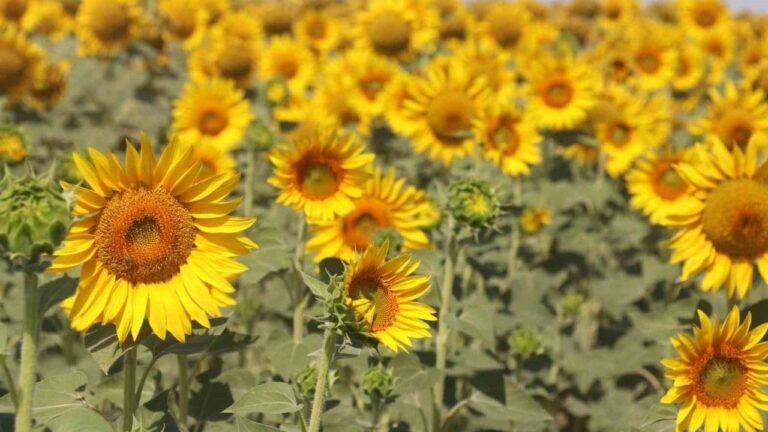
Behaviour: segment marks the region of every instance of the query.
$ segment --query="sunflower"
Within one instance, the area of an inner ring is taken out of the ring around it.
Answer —
[[[557,149],[557,153],[567,160],[575,161],[579,165],[585,166],[594,164],[597,160],[599,155],[599,149],[594,146],[582,143],[574,143]]]
[[[539,144],[542,138],[531,120],[523,115],[522,111],[509,105],[493,104],[484,111],[480,122],[481,126],[478,133],[482,138],[483,151],[485,158],[494,162],[506,174],[512,176],[529,175],[531,166],[537,164],[541,161],[541,154],[539,148]]]
[[[303,15],[293,26],[293,33],[299,42],[319,53],[326,53],[336,48],[340,44],[342,33],[341,24],[337,19],[326,12],[322,11],[309,11]]]
[[[524,210],[520,216],[519,222],[524,231],[529,234],[534,234],[541,230],[543,226],[549,225],[551,222],[551,211],[547,208],[537,208],[529,207]]]
[[[75,152],[73,161],[90,188],[63,184],[68,189],[72,189],[77,197],[73,213],[77,218],[61,248],[56,253],[49,272],[65,272],[81,264],[80,283],[71,301],[69,314],[73,329],[83,332],[95,324],[115,324],[119,341],[124,342],[130,333],[136,341],[146,319],[154,334],[164,340],[168,332],[182,343],[191,331],[191,320],[209,328],[209,317],[221,317],[221,308],[234,304],[232,280],[247,268],[235,261],[233,257],[246,254],[257,245],[239,233],[254,224],[254,219],[228,216],[238,206],[239,200],[226,201],[227,196],[237,184],[239,176],[231,172],[212,177],[201,175],[200,163],[194,161],[192,150],[176,141],[170,143],[156,162],[149,141],[143,135],[140,153],[128,143],[124,168],[112,152],[106,155],[89,148],[92,163]]]
[[[474,154],[476,144],[480,138],[473,134],[473,130],[478,127],[479,115],[489,98],[489,91],[486,80],[481,77],[473,77],[461,61],[441,57],[434,60],[428,67],[424,74],[411,83],[407,99],[403,101],[403,107],[407,112],[406,116],[411,119],[404,127],[405,134],[411,139],[411,144],[418,153],[428,153],[430,158],[440,161],[446,166],[451,164],[455,158]]]
[[[217,146],[209,144],[192,144],[193,153],[193,157],[202,163],[202,168],[199,176],[214,176],[233,171],[236,165],[236,161],[227,150]]]
[[[386,122],[390,129],[400,134],[404,134],[408,127],[415,119],[405,108],[405,102],[411,99],[411,87],[409,84],[415,77],[406,72],[402,72],[393,78],[383,91],[381,96],[384,109],[382,113]]]
[[[302,115],[302,120],[311,122],[327,128],[338,128],[355,131],[366,137],[370,135],[370,127],[373,115],[372,110],[358,99],[347,97],[340,97],[340,95],[347,95],[355,91],[350,82],[329,80],[320,85],[316,90],[310,103],[305,106],[306,111]]]
[[[680,150],[656,151],[646,158],[638,161],[635,168],[626,175],[627,188],[631,196],[630,204],[635,208],[640,209],[649,218],[652,223],[657,224],[664,220],[667,214],[678,212],[677,207],[685,204],[692,188],[680,175],[675,168],[675,165],[684,161],[688,161],[687,152]]]
[[[12,128],[8,128],[0,127],[0,162],[11,164],[15,164],[21,162],[27,155],[27,151],[24,136],[19,130]]]
[[[315,253],[314,261],[318,262],[329,257],[337,257],[343,260],[350,260],[358,253],[366,249],[371,243],[371,236],[377,229],[395,229],[403,239],[404,250],[425,249],[430,246],[429,239],[423,230],[431,225],[435,221],[428,214],[428,204],[423,191],[411,186],[405,186],[405,179],[397,179],[394,170],[390,169],[385,175],[379,167],[373,170],[373,176],[366,184],[361,196],[354,200],[352,211],[343,216],[327,221],[314,223],[310,228],[313,234],[312,238],[307,242],[307,249]]]
[[[434,50],[438,36],[440,18],[437,10],[426,3],[407,0],[373,0],[367,3],[367,7],[356,15],[353,32],[355,44],[359,48],[374,51],[381,55],[402,60],[412,60],[417,53],[428,53]]]
[[[17,101],[28,94],[37,78],[42,74],[45,60],[44,51],[38,46],[28,41],[22,34],[10,29],[0,30],[0,94],[5,94],[13,101]]]
[[[34,83],[29,95],[28,103],[35,111],[44,111],[49,109],[58,103],[62,100],[66,91],[67,84],[66,77],[69,71],[70,63],[65,60],[54,63],[46,64],[43,71]]]
[[[216,78],[231,80],[240,88],[248,88],[258,72],[260,54],[258,42],[243,39],[229,32],[229,36],[212,38],[208,42],[190,52],[189,61],[190,76],[197,81]],[[226,20],[219,23],[224,24]]]
[[[640,3],[636,0],[602,0],[600,3],[600,14],[599,23],[603,29],[613,30],[627,26],[634,19],[635,19],[640,8]]]
[[[360,197],[363,192],[364,185],[370,175],[367,169],[375,157],[372,153],[364,153],[364,145],[355,141],[351,135],[341,136],[333,130],[315,130],[297,135],[292,147],[278,147],[268,156],[276,169],[268,182],[282,191],[276,200],[283,204],[293,206],[295,210],[304,212],[309,221],[323,221],[332,219],[336,216],[347,214],[354,209],[353,200]]]
[[[457,2],[452,8],[445,10],[440,10],[441,14],[441,22],[439,30],[439,37],[442,43],[449,48],[462,44],[478,35],[480,31],[479,24],[472,13],[465,7]]]
[[[0,28],[5,27],[18,27],[23,19],[25,14],[28,10],[33,0],[0,0]]]
[[[677,5],[677,13],[683,28],[689,33],[695,36],[702,36],[729,25],[731,20],[728,8],[719,0],[678,0]]]
[[[249,15],[259,17],[264,31],[267,36],[270,36],[290,34],[294,23],[300,15],[300,2],[293,0],[269,0],[267,1],[246,3],[242,10]]]
[[[257,18],[241,10],[225,14],[210,28],[210,38],[216,41],[231,40],[238,40],[245,43],[251,43],[258,45],[261,41],[263,37],[263,31],[261,23]]]
[[[404,350],[412,346],[411,339],[431,337],[428,321],[435,321],[435,310],[430,306],[414,301],[426,293],[431,288],[430,275],[414,275],[420,264],[408,255],[400,255],[387,261],[388,245],[386,241],[381,247],[371,246],[349,264],[344,275],[345,302],[362,320],[373,337],[393,351]]]
[[[598,78],[594,76],[589,66],[582,61],[569,56],[558,58],[551,56],[545,56],[531,63],[528,75],[529,83],[529,102],[528,109],[532,117],[538,119],[538,126],[556,130],[565,130],[573,128],[586,119],[588,110],[592,108],[597,102]]]
[[[733,82],[728,82],[725,87],[724,92],[720,93],[713,89],[709,91],[710,103],[707,116],[690,124],[691,132],[702,135],[714,134],[728,147],[738,146],[743,149],[754,135],[765,135],[768,131],[768,106],[765,101],[765,93],[759,90],[738,89]]]
[[[186,50],[191,50],[199,46],[204,39],[210,17],[209,13],[203,6],[200,0],[159,0],[157,6],[158,14],[160,18],[172,39],[181,42]]]
[[[206,144],[218,147],[222,149],[231,149],[240,143],[254,117],[250,110],[249,104],[241,90],[236,89],[232,82],[218,79],[211,79],[202,81],[192,81],[187,84],[182,94],[174,103],[173,116],[173,128],[181,141],[191,144]]]
[[[709,67],[707,78],[707,82],[712,85],[718,85],[725,79],[728,73],[728,69],[735,57],[736,47],[737,43],[732,27],[724,27],[715,31],[709,32],[700,39],[699,45],[704,53]]]
[[[765,93],[768,93],[768,59],[763,59],[755,65],[743,71],[745,76],[744,75],[743,83],[746,88],[754,90],[759,90]]]
[[[768,343],[760,342],[768,330],[768,323],[751,329],[751,312],[742,323],[738,307],[734,306],[722,325],[716,317],[712,321],[702,310],[698,311],[700,327],[694,327],[693,336],[683,333],[671,338],[671,344],[680,356],[661,360],[662,365],[666,367],[666,378],[675,381],[660,402],[681,405],[678,412],[675,430],[695,432],[703,427],[708,431],[719,431],[738,432],[743,428],[749,432],[763,431],[763,421],[760,411],[768,410],[768,395],[760,388],[768,383],[768,370],[764,360],[768,353]]]
[[[134,40],[141,36],[142,10],[136,0],[116,0],[106,2],[102,0],[83,0],[78,10],[76,20],[76,32],[79,42],[78,54],[85,56],[113,56],[125,48]]]
[[[260,78],[264,81],[276,79],[285,79],[292,93],[298,94],[303,93],[315,77],[316,69],[315,57],[307,47],[287,36],[276,36],[271,39],[264,49],[263,56],[260,66]]]
[[[533,27],[531,13],[523,4],[515,3],[498,2],[489,5],[483,14],[480,23],[480,31],[484,36],[485,40],[496,46],[499,50],[511,52],[519,51],[525,40],[525,32],[529,29]]]
[[[635,32],[631,32],[626,40],[628,45],[627,49],[631,59],[634,74],[633,83],[642,90],[653,91],[667,87],[675,76],[678,64],[677,59],[677,51],[671,42],[668,33],[672,31],[669,27],[658,23],[648,23],[636,28]]]
[[[26,13],[23,17],[21,23],[22,28],[27,32],[40,34],[46,36],[54,41],[58,41],[71,32],[73,27],[73,21],[71,17],[67,15],[61,2],[54,0],[39,0],[30,4]]]
[[[700,47],[696,45],[683,43],[677,50],[677,66],[675,69],[675,75],[672,81],[672,88],[678,92],[687,92],[692,90],[702,83],[706,75],[706,66],[703,53]]]
[[[706,145],[699,144],[695,148],[695,163],[681,163],[677,165],[678,172],[691,186],[690,195],[678,206],[670,210],[662,223],[680,230],[669,240],[669,247],[674,250],[669,262],[674,263],[685,262],[682,271],[681,280],[685,281],[699,273],[706,272],[700,287],[705,291],[717,291],[725,284],[728,297],[746,297],[752,288],[754,263],[764,280],[768,280],[768,200],[768,184],[765,180],[768,170],[768,164],[757,169],[757,147],[754,139],[748,143],[745,149],[734,145],[730,151],[716,136],[710,136]]]
[[[371,115],[375,116],[383,113],[385,109],[383,96],[392,82],[402,73],[397,64],[386,58],[369,51],[350,50],[341,57],[331,62],[326,66],[325,75],[327,81],[335,83],[344,83],[349,89],[346,97],[350,99],[350,103],[357,106]]]
[[[509,103],[514,97],[518,96],[518,74],[509,66],[512,59],[508,52],[499,48],[483,39],[473,39],[455,48],[453,52],[457,59],[464,64],[473,78],[483,77],[490,88],[493,98],[500,103]]]

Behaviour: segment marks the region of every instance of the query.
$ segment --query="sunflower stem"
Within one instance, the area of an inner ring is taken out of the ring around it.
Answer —
[[[300,343],[303,337],[304,329],[304,325],[303,321],[304,313],[308,300],[308,296],[304,292],[304,287],[303,280],[301,276],[304,266],[304,252],[305,246],[304,241],[306,226],[304,214],[299,214],[299,221],[297,231],[297,240],[296,249],[294,252],[295,282],[295,287],[293,299],[294,303],[293,328],[293,340],[295,344]]]
[[[2,372],[5,380],[7,384],[7,389],[11,400],[15,409],[18,409],[18,396],[15,383],[12,375],[7,365],[5,356],[0,356],[0,368],[2,368]]]
[[[321,416],[324,408],[326,388],[329,370],[334,356],[335,340],[335,330],[330,327],[326,327],[323,340],[323,350],[317,365],[317,381],[315,389],[309,425],[308,432],[319,432],[321,424]]]
[[[124,355],[124,392],[123,415],[123,432],[132,432],[133,418],[136,406],[135,390],[137,361],[137,347],[128,348]]]
[[[507,269],[506,284],[507,288],[511,285],[512,279],[517,263],[517,257],[520,244],[520,229],[519,218],[514,218],[512,224],[510,235],[510,244],[507,257]],[[513,204],[517,207],[522,206],[522,179],[518,178],[514,181],[513,196]]]
[[[450,303],[452,295],[455,273],[456,261],[459,254],[453,218],[448,221],[448,230],[446,242],[446,259],[444,270],[443,281],[441,285],[439,314],[438,321],[438,327],[436,339],[436,368],[440,374],[440,376],[434,386],[433,393],[433,431],[435,432],[439,430],[441,423],[441,411],[445,388],[445,376],[447,348],[449,333],[447,325],[448,320]]]
[[[256,156],[255,151],[252,146],[248,146],[246,152],[246,166],[244,192],[244,211],[246,217],[253,217],[254,190],[256,165]]]
[[[135,394],[134,399],[137,405],[140,404],[144,385],[154,365],[157,360],[157,356],[153,356],[149,363],[147,365],[139,380],[136,390]]]
[[[187,424],[189,401],[189,378],[188,371],[187,356],[183,354],[177,355],[179,371],[179,421],[181,430],[187,430]]]
[[[32,405],[36,376],[37,349],[39,336],[38,286],[38,278],[36,273],[29,271],[24,271],[24,298],[25,302],[24,319],[24,331],[22,340],[20,374],[19,380],[20,386],[20,397],[15,425],[15,430],[19,432],[30,432],[32,427]]]

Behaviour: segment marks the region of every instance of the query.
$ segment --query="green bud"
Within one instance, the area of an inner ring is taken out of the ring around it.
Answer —
[[[448,209],[457,221],[468,225],[473,228],[485,228],[491,226],[500,212],[500,203],[496,192],[487,182],[470,179],[463,179],[452,184],[449,189]]]
[[[270,149],[273,145],[275,141],[274,134],[266,124],[259,122],[255,122],[249,130],[247,138],[247,143],[254,149],[258,151],[265,151]]]
[[[386,242],[389,244],[388,257],[392,257],[400,254],[403,246],[403,239],[400,233],[396,229],[388,228],[381,228],[374,231],[371,236],[372,243],[380,247]]]
[[[299,387],[301,394],[306,397],[310,397],[314,392],[317,382],[317,369],[314,363],[308,365],[304,368],[296,375],[295,380],[296,383]]]
[[[12,260],[22,258],[28,261],[36,261],[41,254],[51,254],[66,236],[70,220],[70,208],[69,204],[52,180],[51,172],[37,177],[29,167],[27,173],[19,177],[13,176],[10,172],[6,172],[5,176],[0,182],[0,250],[0,256]]]
[[[384,367],[381,365],[377,365],[377,366],[370,368],[366,373],[363,380],[363,387],[366,393],[370,395],[375,395],[381,397],[387,397],[392,392],[393,386],[393,379],[392,370]]]
[[[562,308],[565,315],[570,316],[575,316],[579,315],[581,307],[585,299],[583,295],[579,293],[567,293],[562,299]]]
[[[15,164],[20,162],[27,156],[26,141],[23,133],[19,128],[9,125],[0,125],[0,162],[11,164]]]
[[[520,358],[527,359],[538,353],[541,347],[541,344],[538,333],[532,330],[523,328],[514,331],[510,337],[509,342],[512,349]]]

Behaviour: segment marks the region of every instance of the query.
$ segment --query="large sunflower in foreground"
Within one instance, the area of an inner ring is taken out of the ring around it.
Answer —
[[[379,229],[395,229],[403,239],[404,250],[423,249],[428,248],[430,244],[429,239],[423,230],[433,224],[434,220],[426,215],[428,203],[423,191],[411,186],[405,187],[405,179],[396,179],[394,169],[383,174],[380,168],[376,168],[371,179],[367,183],[362,195],[354,201],[354,209],[345,215],[330,221],[317,223],[310,228],[314,235],[307,243],[307,249],[315,252],[315,262],[330,257],[337,257],[344,260],[350,260],[358,253],[370,246],[373,233]]]
[[[687,203],[686,199],[691,190],[691,186],[679,175],[674,166],[679,163],[689,159],[684,151],[678,150],[669,150],[653,153],[648,157],[637,162],[635,168],[626,174],[627,187],[631,197],[630,204],[647,215],[652,223],[660,223],[668,213],[676,211],[676,207]]]
[[[344,281],[345,301],[366,324],[371,334],[383,344],[393,351],[404,350],[413,345],[411,339],[431,337],[427,321],[435,321],[435,311],[431,306],[415,301],[431,288],[430,277],[426,275],[413,275],[421,263],[404,254],[387,261],[388,245],[386,241],[381,247],[371,246],[361,255],[351,262],[345,272]]]
[[[175,103],[173,113],[173,128],[181,141],[192,144],[211,145],[226,149],[230,149],[236,146],[241,141],[254,117],[243,92],[235,88],[232,82],[219,79],[210,79],[201,81],[191,81],[185,88],[183,93]]]
[[[112,1],[94,0],[83,0],[78,9],[76,20],[76,32],[80,45],[77,52],[81,55],[92,56],[113,56],[125,48],[134,40],[141,36],[142,9],[136,0],[116,0]]]
[[[690,128],[693,133],[704,135],[709,134],[715,134],[727,147],[738,146],[744,148],[754,134],[765,135],[768,131],[768,105],[765,101],[765,95],[761,90],[738,89],[733,82],[728,82],[725,87],[724,92],[720,93],[713,89],[709,91],[710,104],[707,116],[692,123]]]
[[[526,175],[530,174],[530,166],[537,164],[542,160],[539,145],[542,139],[531,119],[523,115],[522,111],[508,105],[494,104],[483,113],[480,131],[484,157],[499,166],[505,174],[512,176]]]
[[[15,31],[6,29],[5,31],[0,30],[0,94],[6,94],[13,101],[20,99],[30,91],[36,80],[42,74],[45,62],[45,53],[40,47],[30,42],[22,34]]]
[[[702,427],[707,431],[739,432],[742,428],[749,432],[763,431],[763,421],[760,411],[768,411],[768,395],[760,389],[768,383],[768,368],[764,360],[768,354],[768,343],[761,341],[768,329],[768,323],[751,329],[751,313],[747,314],[746,319],[740,323],[739,308],[733,307],[723,324],[716,318],[712,321],[699,309],[700,327],[694,327],[693,336],[683,333],[671,338],[672,345],[678,353],[678,357],[665,359],[660,362],[667,368],[666,377],[675,382],[662,399],[662,403],[680,405],[676,421],[676,431],[696,432]]]
[[[372,153],[364,153],[365,147],[350,135],[340,136],[333,130],[320,131],[316,130],[302,133],[297,136],[293,146],[278,148],[270,154],[270,159],[275,168],[273,175],[267,181],[282,191],[276,200],[283,204],[292,206],[297,211],[303,211],[309,221],[323,221],[332,219],[336,216],[346,214],[354,209],[353,200],[362,195],[364,185],[370,176],[368,167],[375,157]]]
[[[530,81],[529,88],[529,104],[528,108],[532,117],[537,119],[540,127],[558,130],[564,130],[573,128],[586,119],[588,110],[596,104],[599,81],[593,74],[589,66],[582,61],[568,56],[557,58],[550,56],[546,56],[532,63],[530,69],[526,74]]]
[[[232,280],[247,268],[232,258],[246,254],[257,245],[239,233],[254,224],[254,219],[229,216],[240,200],[226,200],[240,177],[232,171],[213,177],[201,175],[201,164],[194,159],[192,149],[173,141],[156,161],[147,138],[142,136],[140,153],[127,144],[125,167],[112,152],[106,155],[94,149],[89,150],[90,162],[77,153],[73,155],[74,163],[89,187],[64,184],[77,198],[73,212],[77,219],[71,228],[62,248],[57,250],[49,272],[64,272],[82,264],[79,285],[73,297],[67,301],[72,328],[82,332],[97,324],[115,324],[120,342],[125,341],[129,333],[137,339],[144,323],[148,320],[151,331],[163,340],[168,333],[181,342],[190,333],[192,320],[208,328],[210,317],[221,317],[221,308],[234,304]]]
[[[700,287],[705,291],[717,291],[725,284],[728,297],[738,294],[739,299],[749,295],[753,282],[753,272],[755,263],[764,280],[768,280],[768,181],[768,164],[757,169],[757,152],[755,140],[750,141],[745,150],[735,145],[730,152],[717,137],[711,137],[707,146],[699,144],[695,147],[694,163],[681,163],[677,165],[678,172],[690,185],[692,189],[685,202],[670,210],[663,224],[680,229],[668,242],[673,251],[670,261],[674,263],[685,262],[682,269],[681,280],[685,281],[699,273],[706,272]]]
[[[416,152],[427,153],[430,158],[440,161],[445,165],[450,165],[454,159],[474,154],[476,143],[480,140],[472,131],[477,127],[480,112],[487,102],[490,95],[486,80],[482,77],[473,77],[463,63],[445,58],[438,58],[432,62],[422,76],[411,82],[408,94],[402,105],[406,113],[405,118],[411,118],[402,128],[405,135],[409,137]]]

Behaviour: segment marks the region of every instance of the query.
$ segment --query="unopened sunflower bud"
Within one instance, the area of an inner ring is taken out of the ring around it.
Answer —
[[[19,129],[12,126],[0,126],[0,162],[11,164],[20,163],[27,155],[24,135]]]
[[[275,137],[274,135],[267,125],[260,122],[255,122],[249,130],[247,137],[247,142],[255,151],[265,151],[270,149],[273,145],[275,141]]]
[[[583,295],[579,293],[567,293],[562,299],[562,309],[564,314],[568,316],[575,316],[579,315],[582,305],[585,299]]]
[[[363,380],[363,386],[366,393],[370,395],[374,395],[380,397],[387,397],[392,392],[393,386],[393,379],[392,370],[378,364],[377,366],[370,368],[366,373]]]
[[[526,328],[522,328],[514,331],[510,337],[509,343],[513,351],[522,359],[527,359],[537,354],[540,350],[541,344],[539,336],[535,331]]]
[[[295,378],[295,381],[298,386],[300,391],[303,396],[308,397],[312,395],[316,386],[317,382],[317,369],[315,364],[309,364],[298,373]]]
[[[403,244],[403,239],[399,231],[391,228],[381,228],[374,231],[371,236],[371,242],[377,246],[381,246],[387,241],[389,245],[389,250],[388,257],[399,255],[401,253]]]
[[[465,179],[452,184],[449,189],[449,195],[448,208],[452,215],[458,222],[466,224],[474,228],[483,228],[491,226],[500,212],[500,205],[496,191],[487,183],[479,180]]]
[[[69,205],[52,180],[50,173],[37,177],[30,170],[25,175],[16,177],[7,172],[0,182],[0,250],[0,256],[12,260],[19,258],[34,262],[42,254],[50,254],[59,245],[66,235],[70,219]]]

